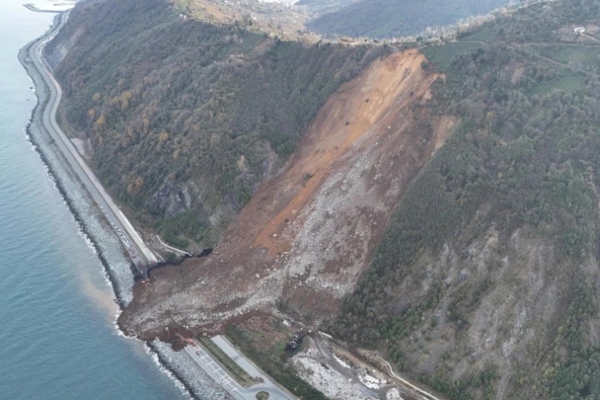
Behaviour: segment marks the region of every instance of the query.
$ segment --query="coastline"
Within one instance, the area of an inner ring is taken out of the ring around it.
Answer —
[[[27,136],[42,160],[67,206],[73,215],[80,228],[82,233],[96,253],[104,267],[107,278],[109,281],[115,294],[116,301],[120,309],[124,307],[128,301],[124,298],[120,284],[110,267],[104,253],[103,249],[98,245],[98,241],[90,234],[91,230],[86,221],[82,216],[81,211],[75,204],[65,187],[63,179],[57,171],[58,167],[51,159],[50,150],[45,147],[47,139],[36,133],[32,126],[40,123],[42,110],[47,106],[48,100],[48,89],[39,75],[39,73],[32,64],[28,60],[28,52],[31,47],[40,41],[56,33],[61,26],[64,13],[59,13],[54,19],[52,27],[41,37],[36,39],[25,46],[19,51],[18,58],[21,64],[25,69],[35,88],[35,93],[37,102],[32,111],[31,116],[26,127],[26,132]],[[61,155],[54,151],[51,156],[60,157]],[[64,168],[65,164],[60,165],[68,172],[68,168]]]
[[[97,203],[81,181],[45,128],[42,116],[50,101],[50,89],[29,56],[30,49],[41,42],[52,38],[67,20],[69,11],[45,11],[57,13],[49,30],[43,35],[24,46],[18,53],[18,58],[31,80],[34,87],[37,100],[26,127],[26,135],[48,170],[48,172],[80,228],[82,234],[103,265],[104,273],[113,293],[120,312],[131,301],[131,288],[133,281],[135,264],[105,217],[99,210],[90,216],[90,208],[97,207]],[[172,378],[185,395],[194,399],[211,398],[228,398],[218,385],[197,366],[185,361],[186,352],[175,352],[167,345],[157,342],[145,342],[145,348],[158,364],[160,369]],[[130,264],[127,279],[123,279],[124,273],[113,268],[106,246],[96,234],[99,224],[103,229],[103,234],[111,234],[119,244],[123,255],[127,255]],[[67,186],[73,186],[74,181],[79,186],[77,194],[68,190]],[[120,336],[136,340],[124,334],[115,322],[114,326]],[[73,197],[76,195],[83,196],[83,199]],[[92,217],[96,221],[89,221]],[[44,11],[32,10],[38,12]]]

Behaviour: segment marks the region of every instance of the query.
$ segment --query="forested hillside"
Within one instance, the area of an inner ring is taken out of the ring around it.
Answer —
[[[600,14],[600,3],[591,0],[540,3],[496,20],[474,31],[465,33],[457,43],[422,49],[432,62],[423,67],[447,72],[446,84],[437,86],[436,94],[448,113],[461,117],[461,125],[404,197],[381,242],[370,267],[353,294],[345,299],[340,316],[328,326],[336,336],[385,352],[396,366],[423,380],[455,399],[588,399],[600,397],[600,321],[598,314],[600,279],[598,259],[600,140],[600,27],[596,25]],[[585,26],[585,34],[575,34],[574,27]]]
[[[393,50],[387,46],[370,47],[288,42],[246,31],[242,25],[214,26],[181,17],[160,0],[112,0],[76,6],[66,27],[47,50],[52,61],[69,51],[55,71],[64,89],[63,124],[90,142],[90,160],[112,193],[136,212],[139,220],[177,245],[213,242],[265,179],[276,174],[310,125],[313,137],[292,159],[273,187],[263,186],[210,258],[158,270],[149,285],[137,285],[135,301],[120,317],[130,333],[154,335],[168,325],[181,322],[199,335],[209,320],[221,328],[227,311],[239,318],[261,306],[276,305],[353,346],[372,348],[409,376],[425,382],[453,399],[600,399],[599,237],[600,103],[600,3],[594,0],[561,0],[530,5],[460,34],[457,42],[422,48],[396,54],[364,67]],[[501,6],[501,1],[460,2],[438,1],[412,2],[361,1],[313,22],[321,32],[384,37],[407,34]],[[320,108],[344,81],[357,76],[334,95],[329,107]],[[343,212],[355,206],[363,209],[363,216]],[[275,341],[261,331],[257,335],[272,346]],[[352,282],[366,267],[355,288]],[[218,268],[201,268],[204,261]]]
[[[181,17],[162,0],[108,1],[79,4],[72,12],[68,23],[47,49],[48,58],[57,61],[68,49],[68,54],[57,67],[56,74],[64,90],[62,106],[68,123],[76,134],[90,141],[91,161],[103,182],[116,197],[135,211],[139,221],[161,233],[171,243],[185,247],[190,240],[211,245],[238,210],[246,203],[263,180],[274,174],[292,152],[308,124],[327,97],[343,82],[358,74],[371,60],[388,51],[384,48],[350,47],[327,44],[308,45],[298,42],[286,42],[263,35],[248,33],[241,25],[215,26]]]
[[[322,15],[308,24],[309,28],[321,34],[328,35],[346,35],[356,37],[386,38],[415,35],[423,31],[428,27],[434,28],[457,23],[459,20],[473,16],[486,14],[495,9],[508,4],[508,0],[431,0],[421,1],[399,0],[361,0],[353,3],[339,10]],[[311,3],[307,2],[310,8]]]

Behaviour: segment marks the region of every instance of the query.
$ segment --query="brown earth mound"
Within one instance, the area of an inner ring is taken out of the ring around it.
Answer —
[[[202,260],[188,260],[184,265],[156,271],[150,283],[136,286],[134,300],[119,319],[123,328],[144,338],[152,337],[163,332],[166,325],[176,324],[194,330],[218,330],[222,323],[232,318],[239,318],[251,310],[270,308],[279,299],[295,311],[319,318],[336,310],[342,296],[352,290],[360,273],[364,270],[388,220],[408,184],[447,138],[456,121],[432,113],[427,103],[431,97],[430,86],[440,76],[424,71],[420,66],[426,58],[415,49],[396,53],[375,62],[357,78],[344,84],[327,102],[314,120],[297,151],[277,176],[264,183],[227,231],[224,239],[209,258]]]

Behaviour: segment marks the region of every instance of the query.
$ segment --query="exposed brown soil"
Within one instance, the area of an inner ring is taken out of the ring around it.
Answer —
[[[134,287],[134,300],[121,316],[120,322],[126,330],[146,339],[164,331],[164,326],[178,324],[194,331],[217,330],[229,318],[242,318],[249,310],[270,309],[278,298],[299,314],[310,315],[318,320],[336,310],[342,296],[352,290],[360,274],[365,268],[389,218],[409,183],[447,138],[456,124],[455,120],[434,113],[428,103],[431,97],[430,88],[439,75],[425,72],[420,65],[426,58],[415,49],[396,53],[375,62],[357,78],[344,84],[327,102],[314,120],[296,152],[278,175],[264,183],[229,228],[222,242],[209,257],[203,260],[188,260],[181,266],[156,270],[149,284]]]

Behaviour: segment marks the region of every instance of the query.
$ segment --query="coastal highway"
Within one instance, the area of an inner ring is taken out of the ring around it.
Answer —
[[[42,78],[47,89],[48,101],[43,106],[42,113],[41,128],[46,130],[49,137],[55,144],[66,161],[98,205],[130,254],[131,258],[138,267],[157,262],[157,258],[145,244],[140,236],[103,187],[81,156],[73,144],[57,124],[55,116],[62,92],[43,56],[43,48],[55,35],[68,18],[68,11],[60,15],[60,23],[55,26],[47,33],[32,44],[28,49],[24,64],[29,73],[37,74]],[[262,391],[268,392],[272,400],[283,400],[294,399],[290,395],[266,378],[262,382],[247,388],[240,385],[230,377],[228,373],[197,343],[194,347],[186,346],[186,351],[203,369],[235,399],[248,400],[255,400],[258,393]],[[38,86],[37,90],[43,93],[45,89]],[[237,359],[244,356],[237,354],[232,355]],[[255,376],[257,371],[252,371],[251,375]]]
[[[258,393],[263,391],[269,393],[269,400],[291,400],[295,398],[287,393],[269,380],[266,376],[259,372],[257,377],[257,370],[253,367],[248,369],[241,363],[237,360],[244,357],[232,348],[233,354],[227,349],[226,354],[234,359],[238,365],[252,376],[261,378],[263,382],[248,387],[244,387],[231,378],[228,372],[224,370],[198,342],[194,340],[195,346],[186,346],[185,350],[205,371],[210,377],[218,383],[234,398],[240,400],[256,400]],[[225,351],[219,344],[224,340],[218,337],[220,342],[213,340],[221,349]]]
[[[68,18],[68,11],[60,14],[60,23],[55,25],[51,30],[32,44],[29,48],[26,62],[30,64],[42,78],[48,89],[48,100],[43,108],[41,124],[62,154],[64,158],[100,208],[126,248],[137,267],[159,262],[154,254],[146,245],[138,233],[101,184],[79,153],[73,144],[57,124],[55,115],[62,95],[61,89],[43,56],[43,50],[45,46],[57,33]],[[41,92],[44,88],[36,88]]]

